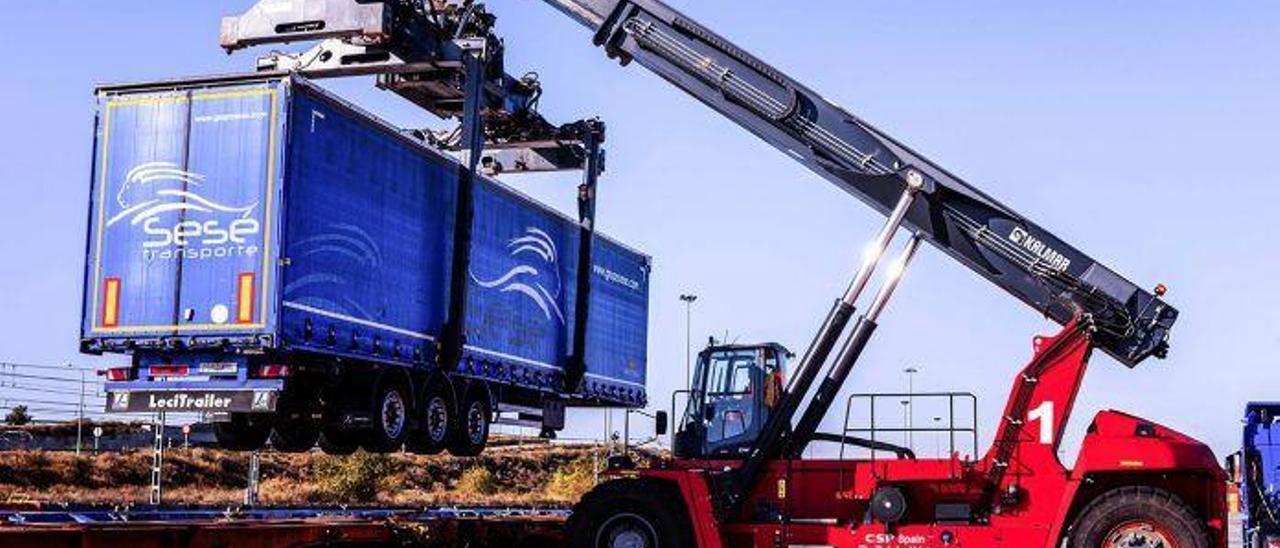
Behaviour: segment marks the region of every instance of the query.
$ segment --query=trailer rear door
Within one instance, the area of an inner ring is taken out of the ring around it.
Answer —
[[[252,334],[268,328],[274,311],[268,298],[273,285],[279,185],[279,128],[283,86],[278,82],[220,87],[106,94],[100,97],[84,321],[86,339],[177,335],[192,336]]]

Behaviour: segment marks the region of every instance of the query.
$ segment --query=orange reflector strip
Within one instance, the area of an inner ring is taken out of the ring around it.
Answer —
[[[104,327],[116,327],[119,322],[119,301],[121,286],[121,282],[119,278],[108,278],[104,280],[104,301],[102,313],[102,323]]]
[[[255,275],[252,273],[241,273],[238,278],[237,301],[237,311],[236,322],[242,324],[252,323],[254,311],[253,308]]]

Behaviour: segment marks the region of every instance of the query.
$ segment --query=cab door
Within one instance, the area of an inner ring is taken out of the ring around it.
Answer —
[[[689,405],[677,441],[679,451],[684,455],[711,458],[731,458],[744,455],[757,439],[767,415],[767,396],[765,388],[771,375],[764,367],[764,347],[726,347],[709,349],[701,354]]]

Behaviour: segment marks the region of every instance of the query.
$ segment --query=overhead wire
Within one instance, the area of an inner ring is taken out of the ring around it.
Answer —
[[[77,373],[82,372],[97,375],[97,369],[91,368],[77,367],[69,365],[64,365],[60,366],[43,364],[8,362],[0,361],[0,368],[6,367],[17,368],[45,370],[52,370]]]
[[[4,386],[0,386],[0,394],[5,390],[10,390],[24,392],[34,392],[46,394],[52,394],[74,396],[78,397],[82,395],[86,398],[105,399],[105,394],[98,390],[81,392],[77,390],[65,390],[45,387],[27,386],[17,386],[8,385]],[[1,395],[0,399],[4,399]]]
[[[50,382],[58,382],[78,384],[83,383],[87,385],[91,383],[99,385],[101,381],[91,381],[88,379],[83,380],[63,377],[56,377],[44,375],[32,375],[21,373],[6,372],[0,374],[0,378],[35,380]]]

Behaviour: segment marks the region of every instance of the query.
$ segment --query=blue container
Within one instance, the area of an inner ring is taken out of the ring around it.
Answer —
[[[460,163],[296,76],[115,87],[100,90],[82,333],[84,351],[160,355],[170,364],[174,355],[317,355],[418,368],[438,367],[438,342],[447,316]],[[577,222],[490,178],[477,180],[464,356],[455,373],[562,397],[571,404],[641,406],[645,401],[649,258],[604,236],[594,240],[585,383],[577,394],[562,393],[563,366],[572,344],[579,237]]]

